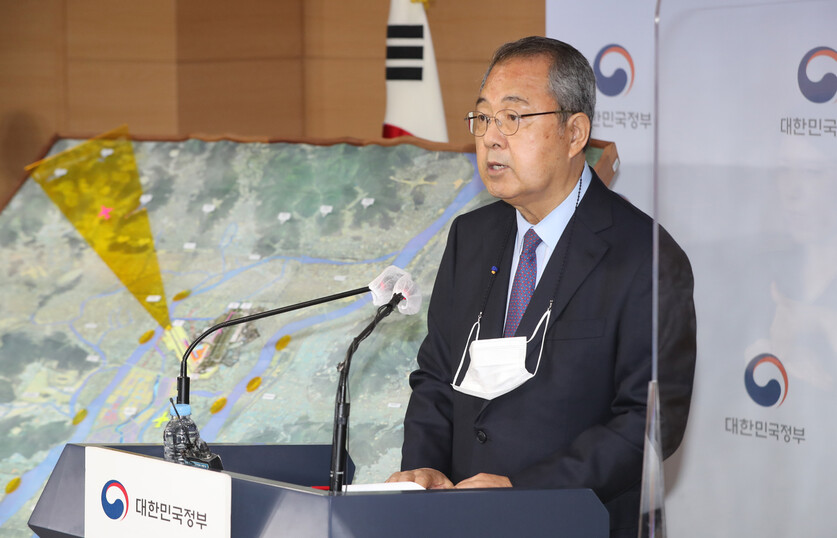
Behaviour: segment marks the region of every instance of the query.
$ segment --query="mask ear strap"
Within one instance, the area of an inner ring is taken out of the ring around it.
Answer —
[[[546,322],[543,332],[542,336],[542,340],[540,349],[538,359],[535,370],[532,376],[536,375],[540,364],[543,352],[545,341],[546,329],[549,325],[549,321],[553,300],[550,300],[550,302],[546,312],[542,316],[532,335],[527,341],[527,346],[534,338],[544,321]]]
[[[476,330],[476,335],[475,339],[479,340],[480,322],[482,316],[482,312],[480,312],[477,320],[471,329],[468,336],[458,368],[452,380],[452,384],[455,384],[459,376],[462,366],[463,366],[465,357],[469,349],[469,344],[471,340],[471,337]]]

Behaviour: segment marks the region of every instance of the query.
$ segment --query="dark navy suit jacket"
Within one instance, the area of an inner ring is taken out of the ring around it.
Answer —
[[[652,220],[605,186],[596,175],[551,256],[516,333],[530,337],[551,299],[554,303],[538,375],[511,392],[489,401],[456,392],[450,387],[472,326],[482,310],[481,339],[502,337],[516,224],[514,208],[502,201],[459,216],[452,225],[431,298],[428,317],[428,334],[418,353],[418,368],[409,378],[413,390],[405,419],[402,470],[429,467],[445,473],[454,483],[482,472],[508,476],[514,486],[554,488],[592,488],[610,512],[612,535],[637,532],[648,384],[652,374]],[[692,272],[687,256],[666,232],[660,228],[659,380],[664,454],[669,456],[682,440],[689,409],[696,351]],[[527,369],[534,371],[541,340],[540,333],[528,346]],[[467,356],[459,379],[468,368]]]

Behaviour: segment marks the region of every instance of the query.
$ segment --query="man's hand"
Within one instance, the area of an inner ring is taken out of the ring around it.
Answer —
[[[422,468],[413,470],[393,473],[385,482],[414,482],[427,489],[448,489],[453,488],[453,484],[442,472],[429,468]]]
[[[505,476],[483,473],[481,473],[460,482],[454,487],[458,489],[487,488],[509,488],[513,486],[509,478]]]

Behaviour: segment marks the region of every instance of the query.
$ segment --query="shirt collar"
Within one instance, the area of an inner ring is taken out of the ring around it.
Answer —
[[[534,228],[535,232],[550,251],[556,246],[567,224],[574,213],[578,197],[578,189],[577,185],[564,200],[543,219],[537,224],[533,226],[516,209],[517,229],[517,245],[522,248],[524,235],[530,228]],[[586,162],[581,175],[581,199],[592,181],[592,172]]]

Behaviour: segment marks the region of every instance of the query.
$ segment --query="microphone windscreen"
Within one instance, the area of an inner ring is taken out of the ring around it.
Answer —
[[[398,309],[402,314],[407,315],[415,314],[419,311],[422,302],[422,298],[419,286],[411,278],[410,273],[406,273],[398,279],[393,288],[393,294],[401,293],[404,297],[404,300],[400,301],[398,305]]]
[[[378,306],[386,304],[392,297],[395,283],[405,275],[410,276],[404,270],[393,265],[388,267],[368,285],[373,297],[373,305]]]

